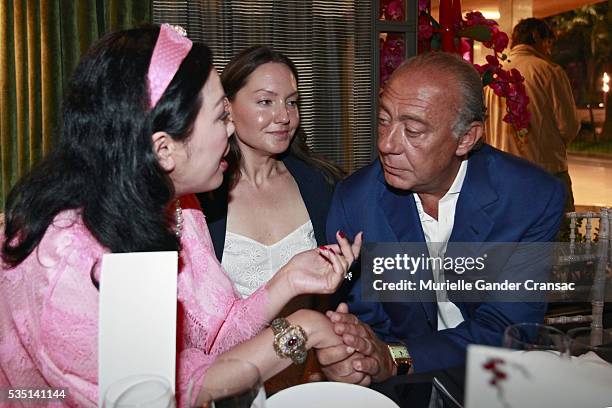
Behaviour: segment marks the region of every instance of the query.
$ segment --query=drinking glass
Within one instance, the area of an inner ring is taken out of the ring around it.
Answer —
[[[126,377],[115,382],[110,385],[104,395],[103,408],[134,408],[138,407],[163,408],[175,408],[175,401],[170,382],[165,377],[154,375],[145,374]]]
[[[503,342],[504,347],[516,350],[529,351],[535,351],[557,355],[563,358],[569,358],[569,339],[563,332],[553,327],[537,323],[519,323],[507,327],[504,333]]]
[[[234,359],[222,359],[217,361],[205,371],[202,370],[196,373],[190,382],[187,395],[190,407],[207,408],[264,408],[265,402],[265,392],[262,386],[261,376],[257,367],[247,361]]]
[[[570,340],[570,352],[573,357],[587,358],[592,356],[591,352],[606,362],[612,364],[612,329],[594,329],[590,327],[582,327],[569,330],[567,334]]]

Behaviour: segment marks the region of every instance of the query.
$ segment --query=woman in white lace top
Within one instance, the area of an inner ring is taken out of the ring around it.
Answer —
[[[291,60],[283,54],[262,46],[254,46],[243,51],[231,60],[223,71],[222,81],[228,100],[229,120],[235,125],[235,132],[230,139],[230,153],[227,158],[229,164],[223,186],[212,194],[200,196],[217,256],[239,295],[245,298],[265,284],[297,253],[326,244],[325,224],[334,184],[343,174],[338,168],[312,154],[305,143],[305,134],[299,130],[300,119],[298,105],[297,69]],[[314,359],[310,358],[306,368],[293,367],[267,384],[267,389],[272,392],[299,382],[317,369]],[[280,314],[281,316],[302,308],[325,310],[327,302],[323,297],[303,296],[291,301]]]
[[[244,299],[268,281],[295,254],[325,244],[325,222],[335,180],[342,175],[339,169],[310,153],[305,143],[304,135],[298,131],[300,120],[298,106],[297,70],[289,57],[265,47],[255,46],[242,51],[223,70],[222,81],[228,100],[229,119],[235,126],[235,132],[230,141],[231,151],[227,159],[229,166],[224,187],[210,196],[200,196],[208,220],[216,253],[237,291]],[[300,299],[299,306],[315,307],[311,300]]]

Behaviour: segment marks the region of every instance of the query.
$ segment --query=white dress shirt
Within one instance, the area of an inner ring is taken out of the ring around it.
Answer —
[[[456,206],[466,173],[468,160],[464,160],[461,164],[458,172],[450,188],[447,192],[440,200],[438,204],[438,221],[425,212],[418,194],[413,193],[417,208],[421,224],[429,251],[430,257],[443,257],[450,237],[453,230]],[[453,302],[440,300],[446,298],[446,291],[437,291],[438,330],[456,327],[464,320],[460,310]],[[435,282],[444,282],[444,271],[439,269],[434,262],[433,275]],[[431,245],[435,243],[439,245]]]

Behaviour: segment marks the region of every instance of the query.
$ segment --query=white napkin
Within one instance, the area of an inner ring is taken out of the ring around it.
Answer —
[[[600,365],[604,367],[612,368],[612,364],[608,362],[603,359],[593,351],[588,352],[576,357],[571,357],[571,361],[577,364],[593,364]],[[612,378],[611,381],[612,383]]]

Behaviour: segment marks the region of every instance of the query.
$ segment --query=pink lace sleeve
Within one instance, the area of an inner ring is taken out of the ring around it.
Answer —
[[[184,222],[181,257],[182,265],[178,283],[180,301],[184,320],[181,325],[182,337],[182,346],[179,358],[178,382],[179,394],[185,395],[189,382],[202,373],[215,361],[216,357],[234,346],[256,336],[267,324],[265,310],[268,299],[266,289],[262,287],[245,300],[238,296],[231,282],[224,272],[214,254],[212,243],[203,215],[200,210],[183,210]]]
[[[35,251],[16,268],[1,271],[0,280],[0,343],[0,377],[12,387],[32,388],[49,387],[68,389],[68,396],[63,406],[95,406],[97,402],[97,337],[98,293],[91,280],[90,274],[104,250],[93,238],[82,224],[76,211],[67,211],[57,216]]]
[[[179,355],[178,362],[177,394],[179,406],[186,406],[189,387],[199,389],[205,373],[209,366],[213,364],[219,355],[237,345],[257,335],[268,324],[266,320],[255,321],[250,313],[263,314],[267,298],[265,287],[261,287],[248,298],[236,300],[228,312],[227,318],[222,322],[207,351],[193,346],[182,350]]]

